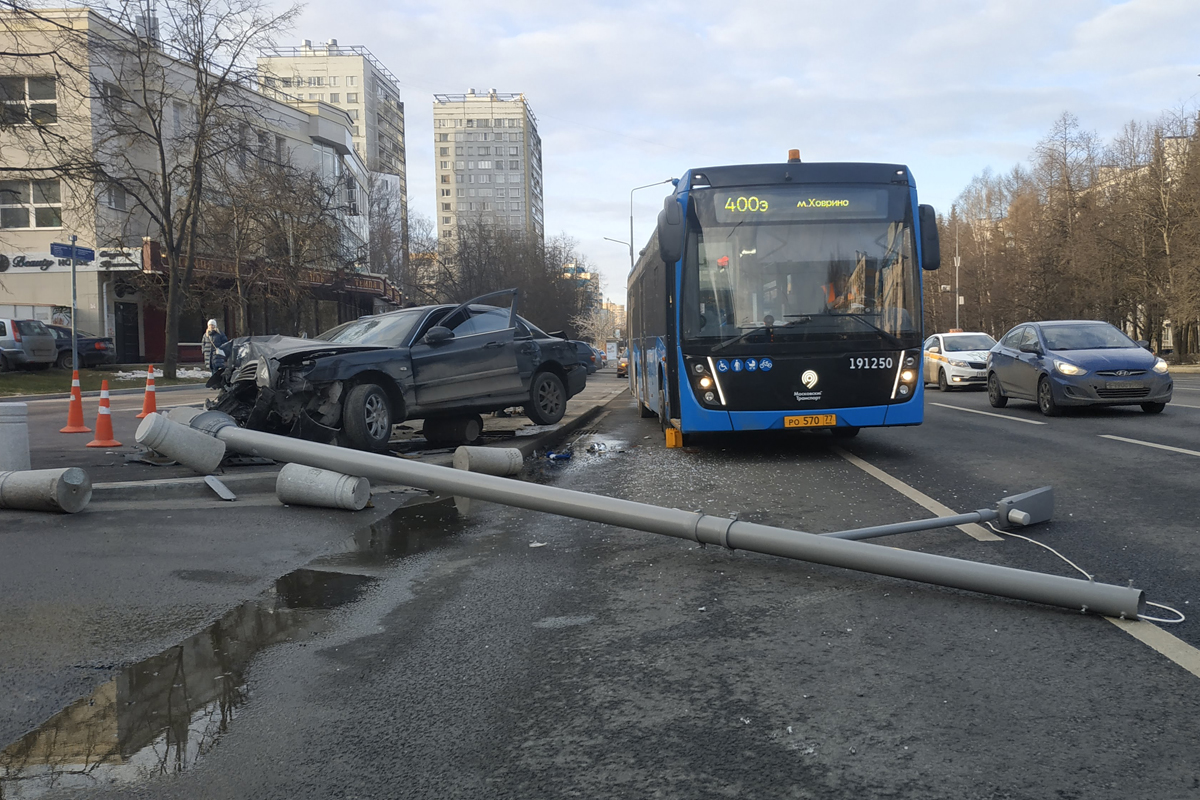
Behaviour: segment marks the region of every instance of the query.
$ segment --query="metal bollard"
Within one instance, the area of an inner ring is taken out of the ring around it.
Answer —
[[[278,476],[276,490],[279,502],[288,504],[334,508],[356,511],[363,510],[370,498],[370,485],[367,479],[295,463],[289,463],[282,468]]]
[[[136,441],[202,474],[209,474],[217,469],[225,455],[226,445],[221,441],[180,424],[172,422],[160,414],[153,412],[142,420],[135,434]]]
[[[58,469],[0,472],[0,509],[13,509],[75,513],[83,509],[91,499],[92,485],[87,472],[78,467]]]
[[[0,470],[30,470],[31,466],[28,430],[27,403],[0,403]]]
[[[518,448],[500,448],[459,446],[453,456],[453,468],[497,476],[511,476],[519,473],[523,465],[523,456]]]

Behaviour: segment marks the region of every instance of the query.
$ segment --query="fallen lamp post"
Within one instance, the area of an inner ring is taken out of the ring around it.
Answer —
[[[1143,614],[1146,602],[1142,590],[885,547],[852,540],[855,536],[819,535],[652,505],[420,463],[240,428],[227,414],[211,411],[196,415],[187,427],[154,413],[146,417],[137,430],[137,440],[187,465],[190,448],[206,445],[196,439],[198,433],[213,437],[235,452],[318,467],[386,483],[395,483],[694,541],[882,575],[1132,620]],[[1053,494],[1044,489],[1002,500],[994,518],[1004,526],[1048,519]],[[944,521],[918,521],[926,527],[942,527]],[[975,522],[984,518],[965,514]]]

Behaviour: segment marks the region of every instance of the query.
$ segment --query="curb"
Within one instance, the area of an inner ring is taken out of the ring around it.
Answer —
[[[93,484],[93,502],[99,503],[144,500],[182,498],[215,499],[215,494],[206,482],[206,476],[195,476],[135,481],[110,482]],[[515,447],[521,452],[523,459],[529,459],[536,451],[552,448],[597,418],[611,402],[621,396],[622,390],[603,402],[593,406],[565,424],[540,436],[530,436],[528,440],[514,445],[510,440],[488,446]],[[239,496],[254,494],[274,494],[280,465],[246,473],[215,476],[235,494]],[[373,484],[371,493],[393,491],[398,487]],[[441,466],[450,466],[450,456],[438,459],[446,463],[428,462]]]
[[[72,395],[68,393],[0,396],[0,402],[24,402],[40,400],[69,399]],[[180,384],[166,386],[156,386],[156,393],[160,393],[190,389],[205,388],[204,383]],[[145,392],[144,388],[110,389],[109,396],[140,394]],[[89,398],[96,398],[100,396],[100,390],[82,392],[82,397]]]

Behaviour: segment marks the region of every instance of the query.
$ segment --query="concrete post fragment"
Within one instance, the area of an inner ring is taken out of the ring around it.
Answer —
[[[520,450],[516,448],[502,448],[459,446],[453,456],[453,468],[497,476],[509,476],[518,474],[523,466],[523,458]]]
[[[91,499],[92,485],[88,473],[79,467],[56,469],[0,472],[0,509],[13,509],[75,513],[83,509]]]
[[[282,468],[278,476],[276,491],[279,502],[287,504],[335,508],[355,511],[363,510],[370,498],[370,485],[368,479],[289,462]]]
[[[31,468],[27,413],[27,403],[0,403],[0,470],[27,470]]]
[[[158,413],[152,413],[143,419],[135,434],[136,441],[192,469],[200,474],[209,474],[217,469],[225,455],[226,445],[221,441],[180,424],[174,423]]]

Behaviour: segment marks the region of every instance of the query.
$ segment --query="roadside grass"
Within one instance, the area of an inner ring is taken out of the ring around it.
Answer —
[[[52,368],[42,371],[11,371],[0,373],[0,397],[8,397],[26,395],[55,394],[69,393],[71,389],[71,371]],[[118,380],[114,379],[115,372],[99,369],[80,369],[81,392],[100,391],[102,380],[108,379],[110,390],[145,387],[145,378]],[[156,371],[155,380],[156,387],[186,384],[204,384],[205,378],[178,378],[170,381]]]

